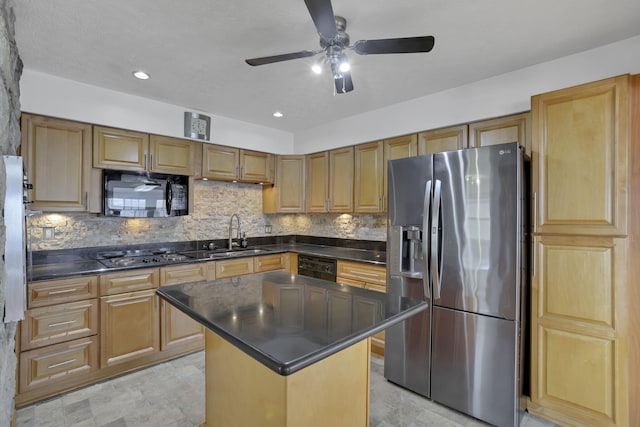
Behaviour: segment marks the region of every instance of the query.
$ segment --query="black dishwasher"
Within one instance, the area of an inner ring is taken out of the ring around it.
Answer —
[[[298,255],[298,274],[334,282],[336,281],[336,260],[327,258],[317,257],[305,255]]]

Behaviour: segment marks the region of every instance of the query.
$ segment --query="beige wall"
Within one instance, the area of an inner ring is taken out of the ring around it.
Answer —
[[[286,214],[262,214],[262,187],[258,185],[207,181],[196,181],[194,191],[194,211],[189,216],[159,219],[130,219],[110,218],[88,214],[50,214],[31,217],[29,221],[29,246],[31,250],[46,250],[101,246],[227,238],[230,215],[237,212],[241,221],[241,229],[246,232],[250,243],[252,237],[269,235],[264,232],[266,223],[272,226],[272,235],[298,234],[303,235],[385,241],[386,237],[386,215]],[[43,227],[55,227],[55,240],[43,240]]]

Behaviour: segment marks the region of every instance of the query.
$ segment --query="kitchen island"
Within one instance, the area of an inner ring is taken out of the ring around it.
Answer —
[[[173,305],[206,327],[206,427],[251,425],[270,426],[368,426],[369,406],[369,336],[428,308],[426,302],[402,298],[393,300],[386,294],[283,272],[270,272],[207,282],[163,287],[156,292]]]

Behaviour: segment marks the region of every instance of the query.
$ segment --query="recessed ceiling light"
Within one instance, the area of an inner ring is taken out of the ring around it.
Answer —
[[[136,71],[132,74],[137,78],[140,79],[145,80],[150,78],[149,74],[143,71]]]
[[[277,118],[280,118],[284,116],[283,112],[277,111],[273,113],[273,116]]]

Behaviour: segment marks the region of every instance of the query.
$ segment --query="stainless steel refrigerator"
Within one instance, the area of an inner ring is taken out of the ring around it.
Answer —
[[[387,291],[393,295],[427,299],[430,303],[430,310],[388,329],[385,341],[385,377],[391,381],[452,408],[500,427],[518,425],[522,415],[520,401],[522,390],[523,331],[526,289],[526,201],[525,162],[522,150],[517,143],[453,151],[388,161]]]

